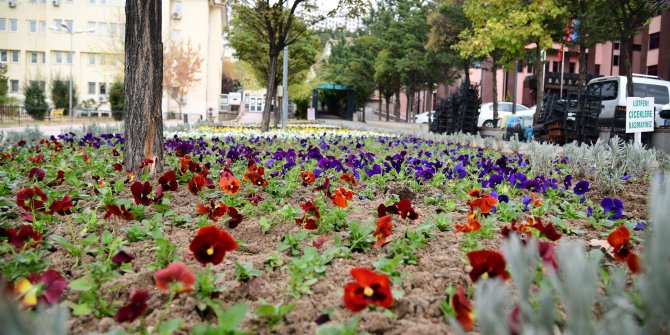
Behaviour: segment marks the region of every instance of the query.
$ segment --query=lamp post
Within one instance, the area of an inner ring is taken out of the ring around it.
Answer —
[[[283,51],[283,79],[282,81],[283,85],[282,108],[282,113],[281,117],[282,125],[282,129],[286,129],[287,126],[288,112],[288,56],[289,58],[288,51],[288,46],[286,45]],[[286,9],[289,10],[289,1],[287,0],[286,3]],[[288,33],[287,38],[288,40]]]
[[[65,30],[70,36],[70,50],[68,55],[71,59],[70,64],[69,92],[69,99],[68,112],[72,123],[74,123],[73,117],[72,102],[73,96],[72,98],[73,78],[73,64],[74,60],[73,47],[73,35],[83,33],[91,33],[96,30],[91,29],[83,31],[74,31],[65,23],[61,23],[59,27],[49,27],[53,30],[57,31],[61,28],[65,29]]]

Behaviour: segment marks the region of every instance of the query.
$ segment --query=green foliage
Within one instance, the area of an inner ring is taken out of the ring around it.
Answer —
[[[25,97],[24,104],[26,111],[33,119],[40,120],[44,120],[45,116],[48,111],[48,105],[46,101],[45,91],[44,86],[37,81],[30,81],[29,84],[24,87],[24,93]]]
[[[112,113],[113,118],[118,121],[123,119],[124,112],[125,108],[124,84],[119,81],[115,81],[111,86],[109,92],[109,99],[111,107]]]
[[[255,268],[251,262],[248,262],[243,264],[235,263],[235,279],[242,282],[246,282],[253,278],[261,276],[261,271]]]
[[[245,303],[237,303],[229,308],[227,311],[223,312],[217,310],[217,315],[218,325],[195,325],[191,331],[193,335],[243,335],[247,333],[238,328],[246,316],[248,307]]]
[[[295,304],[282,304],[274,305],[263,303],[256,310],[256,315],[261,318],[267,321],[269,324],[274,325],[278,324],[284,317],[287,314],[294,310],[296,306]]]
[[[8,67],[6,64],[2,64],[1,66],[0,64],[0,104],[4,104],[5,100],[6,99],[9,87],[8,84],[8,79],[7,75]]]
[[[57,77],[52,80],[51,85],[51,99],[53,103],[55,108],[64,108],[64,115],[67,115],[68,111],[69,103],[69,90],[70,80]],[[72,106],[76,106],[77,102],[77,91],[76,86],[73,82],[72,91]]]

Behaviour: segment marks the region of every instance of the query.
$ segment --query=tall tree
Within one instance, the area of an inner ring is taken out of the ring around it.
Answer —
[[[68,108],[69,104],[69,79],[64,79],[58,76],[53,78],[51,82],[51,99],[53,103],[56,108]],[[72,105],[75,106],[77,105],[77,91],[76,86],[73,82],[72,93],[73,98]],[[68,111],[69,110],[64,110],[66,116]]]
[[[177,103],[180,115],[181,109],[184,104],[184,99],[191,87],[192,87],[202,79],[199,76],[203,59],[199,55],[200,48],[194,49],[190,40],[186,43],[181,43],[169,42],[169,46],[164,50],[163,57],[163,88],[169,96]]]
[[[293,44],[309,32],[308,28],[315,23],[333,15],[344,8],[349,9],[349,15],[356,15],[362,8],[364,0],[338,0],[336,8],[325,15],[317,14],[318,0],[296,0],[290,1],[290,6],[286,10],[287,0],[230,0],[230,4],[235,15],[244,19],[242,24],[250,31],[256,31],[260,40],[268,46],[268,59],[266,93],[268,99],[275,96],[276,86],[276,78],[279,55],[285,47]],[[267,131],[269,128],[271,103],[266,103],[263,113],[261,131]],[[300,20],[306,23],[303,28],[294,23]]]
[[[613,20],[612,23],[618,33],[621,49],[621,57],[627,78],[627,88],[628,96],[634,96],[634,89],[632,77],[632,63],[633,41],[636,34],[655,16],[659,14],[661,10],[668,8],[668,4],[666,0],[606,0],[608,5],[610,15]]]
[[[124,168],[139,174],[148,167],[151,176],[161,172],[164,166],[163,157],[163,128],[161,104],[162,93],[163,59],[163,49],[161,32],[162,8],[162,0],[126,0],[126,17],[125,46],[125,107],[126,112],[124,138]],[[142,170],[138,166],[147,158],[154,161]]]

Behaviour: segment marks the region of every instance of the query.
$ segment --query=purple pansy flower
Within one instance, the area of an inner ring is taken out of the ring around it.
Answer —
[[[590,183],[584,180],[580,180],[575,186],[573,190],[574,193],[578,195],[582,195],[589,191]]]

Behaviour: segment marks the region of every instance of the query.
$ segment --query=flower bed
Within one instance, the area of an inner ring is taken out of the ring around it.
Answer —
[[[603,162],[610,170],[546,152],[546,148],[530,147],[530,155],[503,153],[459,144],[470,140],[466,137],[416,137],[339,129],[309,127],[262,134],[254,129],[208,127],[188,133],[167,134],[165,170],[155,177],[128,175],[121,166],[121,135],[64,135],[36,143],[18,143],[1,154],[0,163],[0,254],[7,297],[29,311],[39,305],[67,307],[72,312],[69,333],[107,332],[206,333],[297,333],[350,334],[357,329],[375,333],[398,334],[410,329],[420,334],[448,333],[461,328],[485,331],[491,316],[485,313],[502,302],[520,301],[501,317],[510,328],[539,321],[530,316],[546,313],[528,303],[528,292],[511,300],[499,285],[511,278],[521,291],[544,293],[539,299],[569,296],[566,259],[586,259],[585,246],[602,260],[590,266],[619,269],[628,278],[646,270],[638,241],[648,229],[646,191],[651,170],[617,165],[626,158],[612,154]],[[576,316],[551,313],[547,324],[567,330]],[[620,193],[611,193],[614,183],[593,173],[616,177]],[[638,306],[627,313],[641,315],[647,311]],[[499,294],[480,295],[493,287]],[[601,150],[572,148],[574,154],[587,155],[578,150]],[[606,317],[593,314],[594,323]],[[150,167],[154,162],[146,160],[142,167]]]

